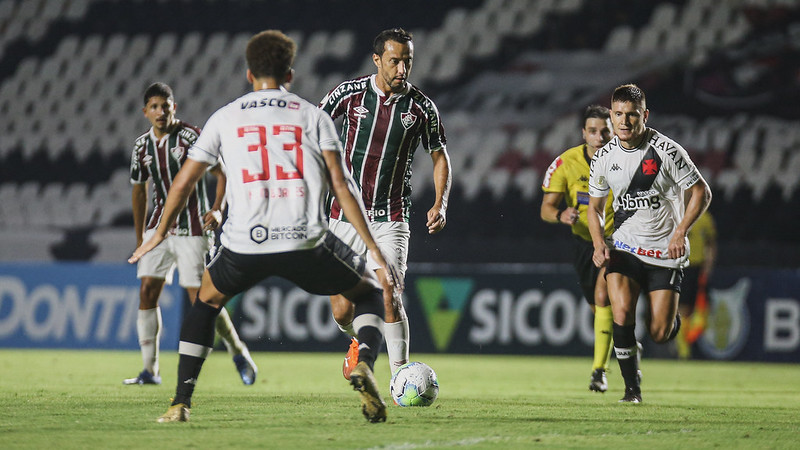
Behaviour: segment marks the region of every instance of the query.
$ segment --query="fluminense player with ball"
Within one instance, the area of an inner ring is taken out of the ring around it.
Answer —
[[[428,234],[439,233],[446,226],[446,213],[452,177],[444,130],[438,110],[432,100],[408,81],[413,66],[414,44],[411,35],[401,28],[383,30],[374,38],[372,58],[378,73],[342,82],[328,93],[318,106],[334,118],[343,117],[341,134],[346,168],[352,175],[360,191],[373,232],[382,251],[397,268],[401,279],[405,274],[410,236],[411,179],[413,158],[419,143],[432,158],[435,195],[434,203],[426,213]],[[392,373],[409,360],[409,324],[401,296],[387,292],[384,301],[386,312],[385,339]],[[353,338],[342,369],[346,379],[355,364],[359,345],[352,326],[353,306],[340,296],[332,296],[331,301],[333,315],[340,328]],[[330,210],[330,227],[335,234],[362,255],[367,256],[366,248],[338,203],[333,201]],[[382,269],[368,259],[369,266],[378,272]]]
[[[614,321],[614,348],[625,384],[625,393],[620,403],[640,403],[642,399],[638,370],[637,349],[634,331],[636,307],[640,292],[648,300],[651,317],[648,333],[655,342],[663,343],[674,338],[680,329],[680,317],[677,312],[683,268],[688,264],[689,249],[687,235],[691,227],[708,206],[712,196],[710,188],[686,152],[678,143],[656,130],[645,126],[649,116],[644,92],[637,85],[627,84],[615,88],[611,100],[611,118],[615,134],[610,142],[597,151],[592,161],[589,184],[589,227],[594,247],[593,260],[598,267],[606,267],[606,277]],[[608,193],[613,193],[614,231],[606,241],[603,224]]]

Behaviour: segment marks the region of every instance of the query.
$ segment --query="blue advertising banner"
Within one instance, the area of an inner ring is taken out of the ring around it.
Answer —
[[[412,352],[480,353],[590,356],[593,343],[593,316],[580,291],[572,266],[517,264],[475,265],[417,264],[409,266],[404,297],[410,325]],[[0,264],[0,346],[26,348],[138,349],[136,326],[139,286],[134,267],[126,264],[74,264]],[[718,268],[709,284],[707,327],[693,347],[693,357],[707,359],[788,362],[800,362],[800,271],[783,269]],[[329,298],[312,295],[283,280],[270,279],[233,298],[228,307],[241,338],[255,351],[345,351],[348,341],[332,319]],[[160,299],[163,319],[162,349],[176,350],[185,294],[177,283],[166,287]],[[639,307],[637,333],[650,357],[672,357],[666,346],[650,343],[643,332],[647,308]]]
[[[572,267],[568,265],[501,264],[490,265],[412,264],[406,277],[404,300],[410,323],[412,352],[482,353],[590,356],[593,346],[593,315],[582,295]],[[710,283],[708,326],[695,345],[694,357],[707,359],[763,361],[800,362],[800,271],[791,270],[719,268]],[[241,336],[253,350],[284,351],[345,351],[347,341],[332,319],[328,298],[311,295],[282,280],[267,280],[237,298],[232,310]],[[644,343],[649,356],[675,357],[668,349],[671,344],[657,345],[646,337],[647,303],[642,300],[637,311],[637,335]]]
[[[0,347],[30,348],[139,349],[136,322],[139,299],[139,282],[136,276],[136,267],[125,264],[110,264],[61,263],[57,264],[0,264]],[[176,283],[166,287],[160,298],[163,323],[161,348],[168,350],[177,349],[182,307],[183,291]]]

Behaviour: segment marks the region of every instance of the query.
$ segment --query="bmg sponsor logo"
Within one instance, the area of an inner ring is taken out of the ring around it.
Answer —
[[[623,196],[619,196],[616,200],[618,207],[626,211],[632,211],[653,209],[657,209],[661,207],[661,201],[659,195],[653,194],[649,191],[648,192],[644,192],[634,195],[627,193]]]

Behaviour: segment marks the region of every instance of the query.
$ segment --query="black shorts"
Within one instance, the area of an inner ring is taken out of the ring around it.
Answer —
[[[644,292],[650,292],[658,290],[671,290],[681,293],[682,269],[667,268],[644,263],[635,256],[627,252],[611,250],[610,255],[610,259],[606,271],[606,276],[609,273],[619,273],[632,279],[638,283]]]
[[[279,253],[261,254],[240,254],[223,247],[207,267],[212,281],[217,290],[226,295],[233,296],[248,289],[257,283],[271,276],[279,276],[292,282],[309,293],[317,295],[332,295],[339,294],[355,286],[365,274],[366,261],[330,232],[326,232],[321,244],[314,248]]]
[[[580,287],[587,302],[591,305],[595,304],[594,292],[597,279],[600,269],[596,267],[592,259],[594,250],[593,244],[577,236],[573,235],[573,239],[575,243],[574,252],[574,260],[573,264],[579,279]]]
[[[679,303],[682,305],[687,305],[694,306],[699,289],[699,278],[701,271],[699,266],[689,267],[683,269],[684,275],[681,288],[682,293],[679,299]]]

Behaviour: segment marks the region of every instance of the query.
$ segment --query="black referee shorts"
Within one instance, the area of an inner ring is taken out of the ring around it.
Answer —
[[[290,281],[311,294],[320,295],[332,295],[339,294],[355,286],[365,274],[366,261],[334,235],[328,231],[322,239],[322,243],[315,248],[278,253],[262,254],[240,254],[223,247],[207,267],[212,281],[217,290],[226,295],[233,296],[248,289],[257,283],[271,276],[278,276]]]
[[[586,241],[578,236],[573,235],[574,246],[574,259],[573,264],[579,279],[580,286],[585,299],[591,306],[595,304],[594,292],[598,275],[600,269],[596,267],[592,259],[594,248],[591,242]]]
[[[644,292],[650,292],[658,290],[672,290],[679,293],[681,292],[681,284],[683,277],[682,269],[667,268],[644,263],[635,256],[627,252],[615,250],[611,250],[610,257],[606,271],[606,276],[610,273],[619,273],[632,279],[638,283]]]

